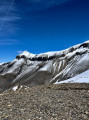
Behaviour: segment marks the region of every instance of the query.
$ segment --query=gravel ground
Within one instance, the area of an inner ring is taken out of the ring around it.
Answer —
[[[61,85],[57,85],[43,86],[34,87],[30,88],[24,87],[22,89],[15,91],[9,90],[5,92],[0,94],[0,120],[89,120],[89,84],[65,84]]]

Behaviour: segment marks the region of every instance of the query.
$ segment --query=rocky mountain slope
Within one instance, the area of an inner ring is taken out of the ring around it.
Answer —
[[[0,92],[1,92],[7,89],[16,85],[20,85],[33,86],[45,84],[51,84],[62,81],[66,80],[75,76],[89,69],[89,41],[84,42],[84,43],[76,45],[65,50],[54,52],[50,52],[39,54],[32,54],[27,51],[25,51],[17,56],[16,55],[16,59],[11,62],[7,63],[0,64]]]
[[[51,85],[48,87],[44,85],[29,88],[27,87],[21,88],[20,90],[12,91],[13,90],[8,90],[0,94],[0,120],[89,120],[89,84],[80,84],[76,83],[71,84],[67,83],[69,84]]]

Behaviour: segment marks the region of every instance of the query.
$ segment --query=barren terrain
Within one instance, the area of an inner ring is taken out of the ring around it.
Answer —
[[[6,91],[5,92],[0,94],[0,120],[89,120],[89,84],[63,84],[61,85],[57,85],[43,86],[39,86],[30,88],[24,87],[19,90],[15,91],[10,90]]]

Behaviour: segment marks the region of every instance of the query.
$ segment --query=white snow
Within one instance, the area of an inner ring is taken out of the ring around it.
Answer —
[[[1,63],[0,64],[1,65],[5,64],[3,63],[5,62]]]
[[[17,85],[13,87],[12,90],[15,91],[19,89],[19,90],[24,86],[21,85],[20,87]]]
[[[89,83],[89,70],[86,71],[72,78],[65,80],[58,82],[58,80],[55,84],[68,83]]]
[[[89,40],[88,40],[83,43],[89,43]]]
[[[32,58],[36,56],[36,55],[31,53],[27,51],[25,51],[21,54],[19,54],[20,56],[24,55],[28,58]]]
[[[81,48],[74,50],[74,51],[67,54],[66,57],[69,58],[76,54],[76,52],[83,53],[89,49],[85,48],[82,48],[81,46]]]
[[[85,61],[89,61],[89,53],[87,53],[76,63],[79,64]]]
[[[49,62],[43,67],[38,71],[47,71],[51,73],[51,71],[52,61]]]
[[[14,65],[13,68],[10,68],[7,73],[12,73],[19,67],[24,63],[24,59],[22,59],[18,60]]]
[[[18,85],[14,87],[13,86],[12,90],[15,91],[18,89]]]

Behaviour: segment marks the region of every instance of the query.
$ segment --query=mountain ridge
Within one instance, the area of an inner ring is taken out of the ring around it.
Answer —
[[[89,41],[87,41],[85,42],[71,47],[65,50],[53,52],[48,52],[40,54],[34,54],[27,52],[29,51],[24,51],[23,53],[16,56],[16,59],[15,59],[11,62],[1,64],[0,67],[0,91],[3,91],[17,84],[29,86],[29,87],[38,85],[49,84],[53,84],[60,81],[66,80],[75,76],[89,69]]]

